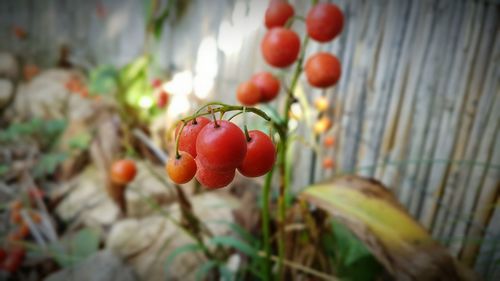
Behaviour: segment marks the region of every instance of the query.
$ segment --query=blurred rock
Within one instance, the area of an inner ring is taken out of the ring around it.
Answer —
[[[55,69],[43,71],[28,83],[21,83],[16,94],[14,106],[15,116],[20,119],[28,117],[35,117],[51,119],[67,117],[70,121],[77,120],[85,120],[91,117],[94,112],[91,100],[85,98],[77,94],[70,92],[66,87],[66,83],[74,76],[79,74],[74,71]]]
[[[4,105],[6,105],[10,98],[13,93],[13,87],[14,89],[13,83],[9,80],[0,78],[0,108],[4,107]]]
[[[0,53],[0,77],[3,77],[11,79],[15,79],[18,77],[19,71],[19,65],[17,60],[15,56],[9,53]]]
[[[170,266],[168,272],[165,271],[165,263],[168,256],[176,249],[187,244],[192,244],[194,240],[158,212],[156,215],[142,219],[128,219],[116,223],[111,230],[105,245],[121,257],[129,262],[141,280],[153,281],[166,280],[195,280],[195,272],[207,259],[199,252],[190,252],[178,255]],[[214,221],[220,221],[233,222],[232,212],[240,204],[235,198],[220,192],[208,192],[191,198],[194,211],[201,221],[205,222],[207,226],[214,235],[228,235],[231,231],[226,224],[214,223]],[[166,211],[172,219],[179,221],[180,212],[178,205],[174,204]]]
[[[132,270],[128,267],[115,255],[110,251],[104,250],[95,254],[81,263],[74,267],[64,269],[53,274],[47,277],[44,281],[85,281],[89,280],[96,281],[133,281],[138,280]]]
[[[111,225],[118,219],[119,210],[107,194],[105,186],[105,180],[100,170],[93,166],[88,166],[84,171],[54,191],[53,196],[57,197],[61,196],[65,196],[61,203],[57,207],[56,212],[63,220],[67,221],[74,220],[81,221],[84,225],[94,227],[100,228]],[[138,173],[133,182],[129,184],[126,192],[128,215],[130,217],[143,217],[154,212],[149,200],[159,203],[163,203],[175,200],[175,194],[173,189],[168,189],[148,170],[143,162],[137,161]],[[160,175],[164,174],[161,168],[156,171]]]

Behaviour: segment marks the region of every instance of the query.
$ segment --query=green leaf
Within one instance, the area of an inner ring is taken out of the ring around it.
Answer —
[[[89,228],[86,228],[79,231],[72,240],[72,248],[74,252],[77,256],[86,258],[90,256],[98,250],[99,242],[99,237],[97,233],[93,230]]]
[[[189,252],[193,252],[200,251],[203,249],[197,244],[187,244],[177,248],[167,257],[165,265],[165,269],[167,272],[172,263],[178,255]]]
[[[67,267],[72,266],[84,260],[93,254],[98,251],[99,241],[99,236],[97,232],[89,228],[85,228],[68,238],[64,239],[60,244],[57,244],[50,246],[52,255],[58,264],[63,267]]]
[[[68,144],[70,149],[75,150],[84,150],[88,148],[92,139],[91,133],[87,132],[82,132],[77,135],[71,139],[69,140]]]
[[[200,281],[198,280],[203,280],[205,277],[209,272],[211,270],[215,267],[217,266],[217,262],[212,260],[210,260],[206,262],[196,271],[195,280]]]
[[[214,220],[216,221],[211,221],[208,223],[224,224],[228,226],[231,230],[247,242],[253,245],[257,245],[259,241],[247,230],[238,224],[237,224],[233,222],[221,220]]]
[[[225,265],[221,264],[220,266],[219,264],[219,271],[223,280],[228,281],[236,280],[235,279],[235,274],[228,269]]]
[[[336,246],[338,252],[345,265],[348,266],[354,263],[360,259],[373,255],[369,251],[360,240],[355,237],[343,224],[333,221],[332,224],[332,228]]]
[[[114,92],[116,90],[118,82],[118,72],[113,66],[107,65],[101,65],[95,69],[90,72],[90,78],[89,89],[92,94],[105,94]]]
[[[258,257],[258,251],[248,244],[234,237],[230,236],[216,236],[210,240],[211,243],[215,245],[219,245],[226,246],[237,249],[238,250],[244,253],[249,256],[254,257]]]
[[[9,169],[7,165],[1,164],[0,167],[0,176],[2,176],[6,173],[7,173]]]
[[[33,168],[33,175],[38,178],[47,175],[54,173],[56,169],[59,165],[60,164],[67,159],[68,155],[65,153],[60,152],[56,152],[54,153],[50,153],[42,155],[42,156]]]

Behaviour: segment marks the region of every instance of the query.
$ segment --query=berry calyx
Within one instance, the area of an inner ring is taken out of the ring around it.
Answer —
[[[248,131],[249,137],[247,141],[247,152],[242,164],[238,167],[238,171],[243,175],[249,177],[257,177],[261,176],[265,174],[271,170],[275,162],[276,156],[276,149],[270,137],[261,131],[256,130]]]
[[[181,151],[184,151],[190,154],[195,159],[197,155],[196,146],[196,141],[199,133],[205,126],[211,122],[209,118],[203,117],[198,117],[188,122],[184,127],[179,137],[179,145],[178,149]],[[178,132],[183,124],[181,123],[177,126],[175,134],[176,138],[178,137]]]
[[[292,30],[280,27],[276,27],[269,30],[264,37],[261,44],[261,49],[263,56],[267,63],[275,67],[282,68],[290,66],[291,64],[295,62],[299,54],[300,48],[300,39],[298,35]]]
[[[244,82],[238,87],[237,92],[237,98],[241,104],[248,106],[252,106],[256,104],[261,101],[262,94],[258,87],[253,83],[253,82],[249,81],[248,82]]]
[[[293,6],[286,1],[282,0],[272,0],[266,10],[265,17],[265,26],[269,29],[274,27],[278,27],[283,26],[287,23],[288,19],[294,16],[294,10]]]
[[[280,81],[272,74],[268,72],[260,72],[255,74],[251,77],[251,81],[258,87],[261,93],[261,102],[268,102],[273,100],[278,95],[280,88]]]
[[[122,159],[124,160],[119,160],[113,163],[112,165],[110,175],[111,173],[111,179],[114,183],[119,184],[126,184],[130,182],[135,178],[137,171],[136,166],[134,161],[127,159]]]
[[[202,164],[202,166],[211,170],[221,172],[227,172],[233,170],[241,164],[246,154],[247,150],[246,139],[244,134],[240,128],[231,122],[225,120],[221,120],[216,123],[214,121],[208,124],[200,131],[196,140],[196,148],[198,161]]]
[[[322,88],[326,88],[335,85],[338,81],[341,75],[341,66],[339,60],[334,56],[328,53],[324,52],[320,52],[310,57],[307,61],[305,67],[305,71],[307,79],[310,84],[315,87]]]
[[[197,166],[195,161],[193,157],[188,153],[184,151],[179,151],[179,156],[174,155],[168,162],[166,166],[167,173],[172,181],[178,184],[183,184],[189,182],[195,175],[197,170]]]
[[[319,3],[312,8],[308,13],[306,19],[306,27],[308,35],[313,39],[320,42],[327,42],[333,39],[340,34],[343,28],[344,19],[343,14],[339,7],[334,4],[328,3]]]

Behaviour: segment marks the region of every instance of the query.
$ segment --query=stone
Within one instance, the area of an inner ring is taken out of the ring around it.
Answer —
[[[84,261],[73,267],[66,268],[50,275],[44,281],[85,281],[89,280],[96,281],[111,281],[115,280],[126,281],[134,281],[138,280],[132,269],[128,267],[114,254],[108,250],[104,250],[96,253]]]
[[[120,221],[113,226],[106,241],[106,247],[124,259],[127,259],[141,280],[151,281],[168,280],[195,280],[196,270],[207,260],[201,252],[189,252],[176,256],[167,271],[165,267],[166,260],[174,250],[184,245],[194,243],[191,237],[159,212],[155,215],[141,219],[128,219]],[[230,234],[230,229],[226,224],[214,223],[218,221],[234,222],[232,213],[239,205],[239,200],[222,192],[208,192],[190,198],[195,213],[207,226],[214,236]],[[165,214],[175,221],[179,221],[180,213],[177,202],[165,210]]]
[[[17,60],[15,56],[9,53],[0,53],[0,77],[3,77],[11,79],[15,79],[18,77],[19,71],[19,65]]]
[[[9,80],[0,78],[0,108],[4,107],[8,102],[10,98],[13,94],[13,87],[14,89],[13,83]]]
[[[21,83],[18,88],[15,99],[14,106],[15,115],[21,119],[27,117],[32,117],[52,119],[61,118],[67,118],[71,121],[76,120],[85,120],[91,118],[94,112],[91,100],[84,98],[77,94],[70,92],[65,86],[72,76],[82,75],[75,71],[59,69],[50,69],[42,72],[27,83]]]
[[[59,187],[58,189],[53,191],[53,196],[57,197],[64,196],[64,198],[55,211],[64,221],[77,220],[82,222],[85,226],[101,228],[111,225],[119,218],[119,210],[107,194],[105,185],[106,181],[102,172],[94,166],[88,166],[84,171]],[[136,161],[137,168],[138,172],[135,178],[128,186],[125,194],[127,202],[127,216],[139,218],[147,216],[155,212],[150,201],[162,203],[175,201],[176,195],[174,190],[163,185],[151,172],[142,161]],[[158,175],[166,177],[162,168],[154,167]]]

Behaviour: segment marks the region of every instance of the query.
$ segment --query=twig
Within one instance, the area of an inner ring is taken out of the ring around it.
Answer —
[[[138,129],[133,129],[133,135],[136,137],[146,145],[155,155],[162,163],[166,163],[168,159],[168,155],[154,144],[149,138],[149,137],[144,134],[145,133]]]

